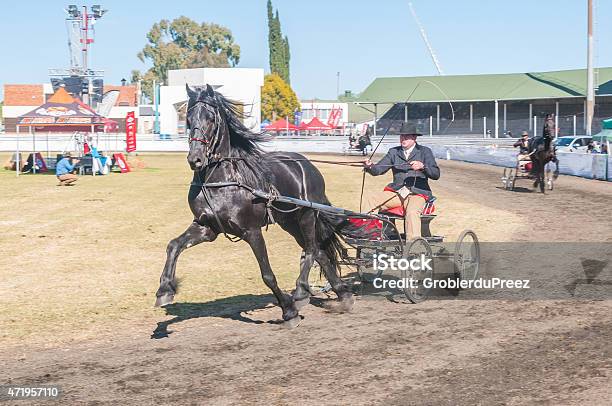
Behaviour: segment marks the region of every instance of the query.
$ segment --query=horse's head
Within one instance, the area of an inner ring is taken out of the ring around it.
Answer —
[[[187,158],[189,164],[192,170],[199,170],[208,165],[211,157],[219,143],[220,133],[222,122],[221,116],[216,101],[215,91],[209,84],[204,87],[197,87],[192,89],[186,84],[186,88],[189,98],[186,117],[189,141],[189,152]]]

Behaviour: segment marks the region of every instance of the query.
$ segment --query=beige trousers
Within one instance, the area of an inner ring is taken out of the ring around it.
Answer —
[[[426,200],[421,196],[415,195],[410,195],[405,199],[401,199],[397,193],[389,191],[382,191],[366,195],[365,200],[365,206],[366,212],[373,212],[379,209],[388,209],[402,205],[404,205],[405,211],[405,215],[407,239],[415,238],[421,236],[421,221],[420,216]]]
[[[58,186],[67,186],[72,184],[78,180],[78,176],[74,174],[70,173],[58,176],[58,179],[60,182]]]

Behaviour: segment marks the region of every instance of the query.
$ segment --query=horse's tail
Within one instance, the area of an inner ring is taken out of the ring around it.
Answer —
[[[357,226],[346,217],[323,212],[317,212],[317,239],[325,251],[335,270],[339,272],[339,263],[344,250],[343,242],[347,237],[354,238],[367,239],[372,238],[372,229]]]

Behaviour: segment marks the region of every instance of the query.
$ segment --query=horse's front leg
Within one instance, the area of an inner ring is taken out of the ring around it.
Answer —
[[[210,227],[201,225],[194,221],[182,234],[168,243],[167,250],[167,259],[162,273],[160,279],[160,285],[156,295],[156,301],[155,306],[163,306],[173,302],[176,291],[175,270],[178,257],[183,250],[203,242],[214,241],[218,235]]]
[[[274,294],[283,312],[282,317],[288,327],[294,327],[299,324],[300,318],[292,297],[281,290],[278,286],[276,278],[272,270],[270,265],[265,242],[260,228],[255,229],[251,229],[244,233],[243,239],[248,242],[258,262],[263,280],[266,285]]]

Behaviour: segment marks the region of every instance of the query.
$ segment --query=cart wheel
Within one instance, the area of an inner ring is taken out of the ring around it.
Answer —
[[[507,188],[506,183],[508,178],[507,175],[507,168],[504,168],[503,173],[501,179],[502,184],[504,189],[506,189]]]
[[[431,291],[431,283],[434,277],[434,264],[431,246],[424,238],[418,237],[408,242],[404,254],[404,258],[410,260],[418,258],[429,259],[422,268],[417,270],[411,269],[402,269],[402,278],[407,282],[412,281],[411,285],[403,289],[407,299],[416,304],[425,301],[428,297]],[[430,287],[425,287],[424,282],[428,282]]]
[[[380,278],[383,274],[383,270],[381,269],[376,270],[371,267],[366,266],[359,262],[356,266],[360,281],[368,283],[372,283],[376,278]],[[356,254],[357,260],[365,260],[366,264],[367,263],[373,264],[373,255],[378,253],[376,250],[366,249],[358,249]]]
[[[513,190],[515,186],[515,182],[518,175],[518,168],[516,168],[513,173],[511,169],[510,172],[510,176],[509,174],[510,181],[508,185],[508,190]]]
[[[464,230],[460,235],[455,247],[455,251],[453,257],[455,268],[455,277],[461,280],[474,280],[478,277],[480,261],[480,249],[479,242],[475,233],[470,230]]]
[[[507,190],[511,190],[513,187],[515,176],[513,169],[507,169],[507,173],[506,174],[506,169],[504,169],[504,179],[503,177],[504,188]]]

